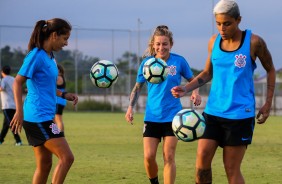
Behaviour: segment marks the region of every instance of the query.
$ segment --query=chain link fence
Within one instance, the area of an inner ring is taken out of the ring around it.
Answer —
[[[74,61],[69,61],[73,63],[73,68],[67,68],[67,83],[69,82],[74,84],[74,91],[80,96],[80,101],[87,100],[95,100],[103,102],[106,102],[119,107],[124,110],[127,110],[129,95],[135,83],[136,75],[129,73],[124,73],[119,76],[117,83],[110,88],[106,89],[100,89],[94,86],[93,85],[89,77],[89,72],[90,68],[81,68],[79,63],[82,57],[93,57],[103,59],[110,60],[116,63],[118,59],[126,52],[135,53],[140,57],[147,46],[147,44],[152,30],[134,30],[126,29],[122,30],[114,29],[103,29],[81,28],[75,27],[72,32],[67,49],[75,51],[80,54],[75,57]],[[33,27],[25,26],[16,26],[0,25],[0,49],[8,45],[13,49],[26,50]],[[276,83],[275,95],[271,113],[274,115],[282,115],[282,85],[281,81]],[[261,107],[264,103],[266,98],[266,82],[255,82],[257,109]],[[144,87],[136,108],[136,111],[143,112],[146,104],[146,87]],[[199,89],[202,96],[203,101],[201,106],[196,108],[203,109],[205,106],[210,86],[210,84],[206,84]],[[184,108],[188,108],[192,106],[188,96],[181,99]],[[137,71],[138,65],[129,59],[128,67],[136,66],[135,70]],[[17,71],[23,61],[16,61],[19,63],[12,70]],[[0,66],[2,66],[5,58],[3,58],[0,50]],[[78,87],[80,87],[81,91],[78,91]],[[80,74],[76,71],[81,70]],[[138,63],[141,61],[133,61]]]

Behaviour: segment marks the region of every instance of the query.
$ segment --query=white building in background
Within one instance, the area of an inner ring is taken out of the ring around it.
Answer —
[[[282,68],[281,68],[277,70],[276,71],[276,83],[282,83]],[[256,79],[255,80],[256,83],[266,83],[266,74]]]
[[[272,110],[272,114],[275,115],[282,115],[282,68],[276,70],[276,77],[275,94],[273,99]],[[264,76],[258,78],[255,80],[256,92],[256,100],[257,108],[261,107],[264,103],[266,98],[267,78],[267,76],[266,75],[262,75]]]
[[[101,102],[107,102],[119,107],[124,111],[126,111],[129,103],[129,98],[128,94],[111,94],[107,95],[97,94],[93,94],[91,95],[83,95],[79,97],[80,101],[89,100],[93,100]],[[277,69],[276,80],[275,95],[273,101],[271,113],[271,115],[282,115],[282,68],[278,70]],[[265,102],[266,96],[266,75],[255,80],[256,100],[256,107],[258,111],[260,109]],[[136,112],[138,112],[143,113],[145,108],[147,97],[147,95],[140,95],[139,99],[138,100],[138,104],[136,107]],[[190,95],[186,95],[185,97],[181,98],[181,102],[183,106],[183,108],[193,108],[193,105],[190,100]],[[208,93],[201,93],[201,89],[200,91],[202,98],[202,102],[200,106],[194,108],[202,112],[205,107],[207,101],[208,95]],[[209,85],[204,87],[209,88]],[[201,87],[202,88],[205,86]]]

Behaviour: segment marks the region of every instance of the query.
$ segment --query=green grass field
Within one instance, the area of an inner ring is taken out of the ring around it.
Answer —
[[[123,113],[79,113],[67,112],[64,114],[65,128],[65,134],[68,141],[75,156],[75,161],[65,181],[66,184],[147,184],[148,182],[143,165],[142,131],[143,127],[143,114],[135,114],[134,125],[130,125],[125,121]],[[253,143],[248,149],[242,164],[242,170],[247,184],[277,184],[282,182],[282,136],[281,132],[282,128],[282,117],[270,117],[267,123],[263,125],[256,124]],[[32,178],[35,167],[34,155],[32,149],[27,143],[24,131],[21,134],[25,146],[19,147],[14,146],[14,140],[11,133],[9,132],[3,145],[0,145],[0,184],[24,184],[31,183]],[[194,183],[194,168],[196,149],[196,142],[187,143],[179,142],[176,155],[177,173],[176,184],[190,184]],[[222,162],[222,150],[219,148],[213,162],[213,183],[218,184],[226,184],[227,182]],[[162,173],[163,165],[161,152],[162,148],[160,145],[158,153],[159,177],[162,184]],[[51,173],[48,183],[51,183]],[[54,157],[54,166],[56,161],[56,157]],[[2,114],[0,120],[2,122]]]

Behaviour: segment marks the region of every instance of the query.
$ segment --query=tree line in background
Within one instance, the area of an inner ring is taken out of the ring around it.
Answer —
[[[82,82],[83,78],[82,76],[88,73],[94,63],[101,59],[98,57],[92,57],[85,55],[81,52],[76,50],[72,51],[73,50],[63,50],[58,52],[54,53],[56,61],[63,66],[65,70],[65,74],[67,81],[67,91],[75,91],[75,73],[77,74],[78,89],[78,93],[82,93]],[[1,49],[1,66],[9,65],[12,69],[12,75],[16,75],[16,74],[21,66],[24,59],[27,53],[27,51],[20,48],[12,48],[7,45]],[[141,56],[139,59],[137,54],[126,51],[126,52],[114,62],[119,70],[119,76],[122,77],[127,76],[130,72],[132,76],[136,76],[138,67],[138,58],[140,62],[142,60]],[[199,74],[200,71],[192,68],[192,70],[195,76]],[[77,72],[74,71],[77,67]]]

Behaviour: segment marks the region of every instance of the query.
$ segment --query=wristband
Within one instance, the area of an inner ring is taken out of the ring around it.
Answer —
[[[65,98],[65,94],[66,96],[67,92],[62,92],[61,98],[62,97],[64,100]]]

